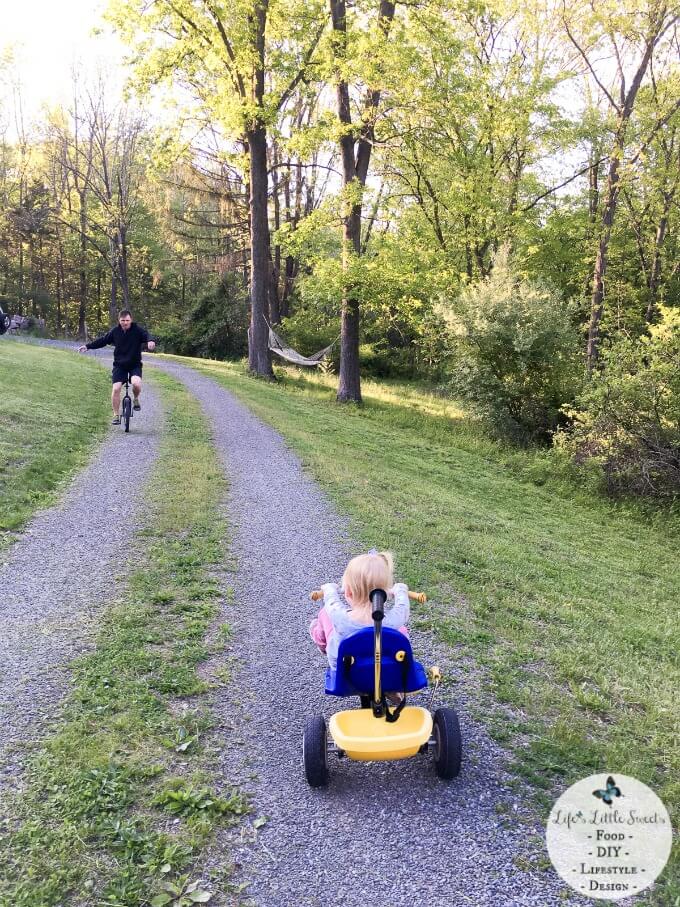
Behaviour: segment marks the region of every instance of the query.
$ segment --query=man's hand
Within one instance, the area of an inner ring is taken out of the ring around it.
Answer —
[[[149,340],[147,343],[147,347],[148,351],[153,352],[155,349],[155,345],[156,347],[155,341]]]
[[[78,348],[78,352],[81,353],[87,352],[87,346],[83,345]]]

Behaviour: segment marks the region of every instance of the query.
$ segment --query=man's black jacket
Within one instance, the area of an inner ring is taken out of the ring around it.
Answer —
[[[130,368],[141,364],[141,347],[151,339],[149,333],[143,328],[133,322],[126,332],[118,325],[105,334],[86,344],[87,349],[98,349],[110,344],[114,344],[114,365],[117,366]]]

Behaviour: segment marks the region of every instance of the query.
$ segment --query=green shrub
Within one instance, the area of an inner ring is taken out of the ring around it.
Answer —
[[[218,359],[239,358],[247,353],[248,310],[247,291],[239,277],[233,274],[226,274],[218,286],[202,296],[182,321],[167,323],[154,333],[164,351],[184,355]]]
[[[493,423],[496,430],[517,440],[548,440],[564,419],[563,406],[573,401],[582,379],[582,364],[579,354],[579,338],[571,317],[571,308],[551,284],[523,278],[515,272],[509,260],[508,251],[504,248],[498,254],[490,277],[464,290],[454,306],[454,314],[448,316],[452,333],[451,356],[451,383],[456,393],[462,396]]]
[[[576,401],[572,427],[556,437],[557,444],[569,451],[576,463],[600,468],[610,494],[633,494],[667,499],[676,497],[680,492],[680,311],[664,309],[660,323],[650,328],[649,334],[637,339],[625,339],[612,343],[603,353],[601,370],[595,374]]]

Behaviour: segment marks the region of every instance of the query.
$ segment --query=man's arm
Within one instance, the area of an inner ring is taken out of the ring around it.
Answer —
[[[98,349],[114,342],[113,335],[113,329],[105,334],[86,344],[84,348],[88,350]]]
[[[140,332],[143,346],[145,343],[149,352],[153,352],[155,348],[155,342],[151,338],[148,331],[145,328],[139,327]]]

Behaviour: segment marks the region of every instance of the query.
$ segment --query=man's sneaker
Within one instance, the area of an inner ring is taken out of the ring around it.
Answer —
[[[119,425],[121,424],[121,420],[119,416],[115,416],[112,420],[112,425]]]
[[[138,399],[134,399],[133,406],[133,410],[140,411],[141,407],[140,403]]]

